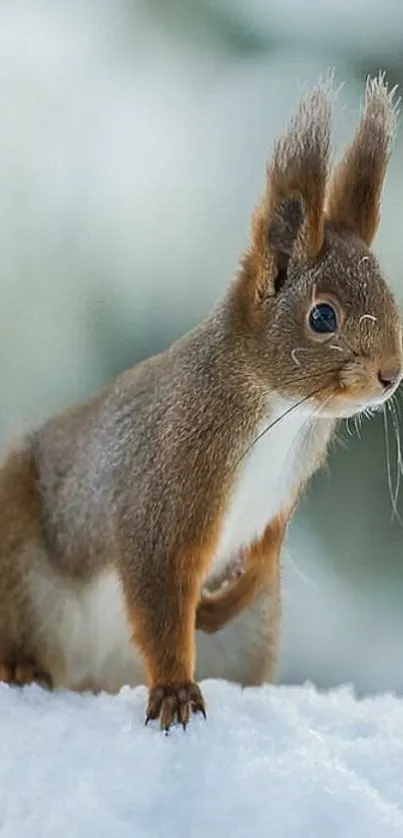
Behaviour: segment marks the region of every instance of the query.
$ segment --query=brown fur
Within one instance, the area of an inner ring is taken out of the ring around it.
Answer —
[[[196,627],[201,630],[210,633],[216,632],[223,628],[227,623],[252,604],[258,594],[263,588],[265,584],[273,585],[277,579],[280,553],[285,534],[287,524],[292,514],[289,509],[268,525],[261,539],[257,540],[246,549],[242,558],[242,569],[238,576],[225,587],[210,594],[202,596],[197,609],[196,620]]]
[[[150,690],[147,718],[158,718],[165,729],[176,719],[186,725],[191,711],[204,711],[203,696],[194,681],[196,611],[244,465],[265,424],[267,433],[279,399],[285,399],[293,411],[301,398],[311,411],[305,443],[296,461],[297,473],[285,506],[291,506],[307,480],[323,459],[336,417],[363,409],[385,395],[377,372],[394,367],[400,377],[402,364],[401,327],[393,297],[366,242],[373,235],[385,162],[374,168],[374,181],[363,202],[360,183],[371,177],[368,148],[388,148],[393,108],[382,78],[368,87],[366,113],[379,115],[376,120],[364,118],[355,143],[331,187],[327,217],[324,212],[329,163],[331,91],[325,83],[304,99],[287,134],[278,141],[268,173],[267,190],[253,222],[251,243],[237,278],[223,300],[205,322],[166,351],[126,372],[88,403],[52,419],[28,436],[19,451],[9,453],[0,472],[0,671],[7,680],[26,680],[45,672],[55,686],[76,687],[67,667],[64,643],[50,618],[64,596],[79,600],[112,570],[121,584],[134,645],[143,658]],[[238,544],[246,557],[245,574],[199,609],[198,623],[208,630],[223,626],[266,588],[278,584],[280,548],[288,516],[281,507],[267,520],[265,534],[251,544]],[[340,318],[337,331],[332,337],[314,334],[309,325],[310,308],[320,300],[332,300]],[[351,176],[357,187],[347,191]],[[81,684],[93,683],[84,673]],[[99,678],[93,689],[106,686]]]
[[[393,143],[396,119],[396,107],[393,103],[393,92],[388,92],[385,86],[371,79],[368,83],[362,116],[352,143],[334,174],[328,196],[328,216],[334,221],[340,223],[357,235],[367,244],[371,244],[379,224],[381,195],[387,166]]]

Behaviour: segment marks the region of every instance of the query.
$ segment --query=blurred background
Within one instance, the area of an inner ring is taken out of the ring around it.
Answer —
[[[144,0],[5,0],[0,5],[0,357],[1,369],[0,432],[3,440],[58,410],[83,399],[124,368],[167,345],[205,315],[233,275],[247,238],[250,213],[262,187],[266,161],[276,134],[281,131],[303,89],[329,67],[336,67],[336,81],[346,83],[339,99],[335,138],[336,154],[353,129],[367,74],[384,68],[391,83],[403,82],[403,2],[386,0],[380,4],[351,0]],[[320,688],[351,681],[360,693],[403,689],[403,526],[391,507],[398,474],[398,451],[391,426],[388,435],[390,467],[389,477],[382,416],[362,425],[360,438],[353,427],[343,430],[325,471],[315,479],[294,522],[284,559],[285,603],[282,676],[284,682],[314,681]],[[403,177],[403,128],[398,139],[385,191],[383,222],[375,247],[399,299],[403,303],[402,261]],[[403,520],[403,488],[396,503]]]

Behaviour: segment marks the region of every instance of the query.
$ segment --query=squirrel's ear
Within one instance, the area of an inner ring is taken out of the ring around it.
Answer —
[[[332,77],[320,83],[306,96],[302,99],[286,133],[277,140],[272,158],[268,167],[266,192],[253,217],[251,246],[245,260],[246,275],[253,287],[254,295],[260,297],[271,296],[278,291],[286,277],[290,258],[309,261],[315,258],[321,249],[324,236],[324,201],[330,162],[332,94]]]
[[[330,220],[340,223],[363,239],[366,244],[371,244],[379,223],[381,194],[388,162],[394,138],[398,113],[398,103],[395,99],[396,87],[389,91],[383,73],[376,78],[368,79],[363,110],[354,138],[333,175],[329,187],[327,202],[326,217]]]

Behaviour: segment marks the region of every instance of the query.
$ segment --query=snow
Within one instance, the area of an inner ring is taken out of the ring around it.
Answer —
[[[358,700],[346,686],[324,695],[311,686],[243,689],[220,681],[208,681],[202,684],[209,708],[208,719],[194,718],[186,733],[176,727],[165,737],[156,726],[144,728],[145,688],[123,689],[117,697],[81,695],[64,692],[49,694],[35,686],[20,691],[2,684],[0,688],[0,838],[171,838],[238,838],[266,836],[273,838],[400,838],[403,834],[403,701],[390,695]]]

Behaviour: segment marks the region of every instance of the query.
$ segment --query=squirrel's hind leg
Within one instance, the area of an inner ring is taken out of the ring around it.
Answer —
[[[42,530],[41,507],[35,463],[28,447],[10,451],[0,465],[0,681],[19,686],[35,683],[51,688],[51,678],[41,663],[39,654],[42,643],[38,641],[42,636],[41,626],[33,605],[30,589],[30,584],[37,566],[41,563],[44,552]]]
[[[46,672],[32,659],[23,655],[17,655],[0,663],[0,681],[15,686],[21,687],[35,683],[49,690],[52,690],[52,681],[50,675]]]

